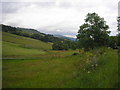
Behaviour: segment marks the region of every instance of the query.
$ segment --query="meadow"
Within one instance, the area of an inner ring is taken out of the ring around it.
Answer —
[[[75,50],[59,51],[51,50],[53,44],[49,43],[44,43],[44,42],[29,38],[19,36],[7,33],[3,33],[3,47],[2,45],[3,51],[3,60],[2,64],[3,68],[2,67],[3,73],[2,72],[3,76],[2,82],[3,88],[117,88],[118,86],[118,59],[117,50],[114,50],[110,48],[100,47],[102,48],[97,48],[93,50],[86,52],[82,50]],[[79,53],[75,56],[74,53]]]

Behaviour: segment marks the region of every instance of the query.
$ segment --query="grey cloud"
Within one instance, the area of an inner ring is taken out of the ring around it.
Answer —
[[[57,23],[54,25],[46,26],[38,28],[35,28],[38,30],[42,32],[54,34],[66,35],[70,34],[68,35],[76,35],[78,31],[79,28],[77,27],[78,28],[68,25],[64,25],[64,21],[62,22]]]
[[[28,3],[24,3],[12,2],[2,2],[2,13],[5,14],[3,13],[7,14],[12,13],[16,13],[21,7],[25,7],[28,6]]]
[[[44,7],[48,8],[54,6],[55,6],[56,3],[54,2],[37,2],[39,3],[35,2],[31,3],[33,2],[23,2],[25,3],[21,2],[2,2],[2,13],[4,14],[5,13],[6,14],[11,13],[15,13],[22,8],[25,7],[25,8],[31,5],[35,5],[39,7],[46,8]]]
[[[59,4],[59,7],[65,8],[69,8],[73,7],[72,3],[67,2],[63,2]]]
[[[14,13],[18,10],[17,9],[16,7],[12,7],[12,3],[5,2],[7,3],[2,3],[2,13],[6,13],[5,14],[10,13]],[[15,5],[14,4],[14,6],[15,6]]]
[[[40,7],[52,7],[56,5],[56,3],[54,2],[40,2],[36,3],[33,3],[36,5]]]

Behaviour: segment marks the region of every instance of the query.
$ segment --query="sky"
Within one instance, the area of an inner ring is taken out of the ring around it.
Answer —
[[[44,33],[51,34],[64,35],[62,36],[75,37],[76,36],[79,29],[79,26],[83,24],[86,17],[87,13],[91,13],[95,12],[106,21],[106,24],[109,25],[111,33],[110,35],[116,35],[117,33],[117,24],[118,8],[118,4],[119,0],[1,0],[0,5],[0,15],[2,18],[1,20],[0,18],[0,23],[7,25],[18,27],[27,28],[32,28]]]

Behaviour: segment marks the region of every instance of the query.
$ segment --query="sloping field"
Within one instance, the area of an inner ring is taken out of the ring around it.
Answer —
[[[20,58],[30,57],[28,58],[35,56],[33,55],[38,55],[38,56],[45,53],[44,51],[35,49],[31,49],[25,48],[23,47],[19,44],[12,43],[3,41],[2,44],[3,42],[3,44],[2,48],[3,46],[2,54],[4,59],[5,57],[8,58],[19,58],[22,57]]]
[[[8,33],[4,32],[3,31],[2,36],[3,41],[10,42],[10,43],[19,44],[23,47],[27,48],[31,48],[43,50],[48,50],[52,49],[52,44],[50,43],[46,43],[39,40],[34,39],[20,36]],[[4,44],[3,43],[3,45],[4,45]],[[3,49],[4,49],[4,48],[3,47]]]
[[[33,39],[20,36],[17,35],[11,34],[4,32],[3,31],[3,36],[2,40],[3,38],[2,47],[2,54],[3,58],[23,58],[30,57],[28,58],[37,57],[41,56],[41,54],[45,54],[46,49],[47,50],[51,50],[52,45],[51,43],[47,43],[37,40]]]

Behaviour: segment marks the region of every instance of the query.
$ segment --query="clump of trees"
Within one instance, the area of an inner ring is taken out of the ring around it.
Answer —
[[[58,41],[54,43],[53,44],[52,46],[53,50],[66,50],[70,49],[75,50],[78,48],[78,43],[75,41],[66,40],[64,41]]]
[[[108,31],[109,27],[106,23],[107,22],[103,19],[105,18],[102,18],[95,13],[88,13],[85,20],[85,23],[81,25],[79,30],[78,33],[77,38],[79,42],[79,48],[84,48],[86,50],[94,49],[94,48],[102,46],[109,46],[109,38],[110,31]],[[115,43],[111,41],[110,41],[111,43]],[[110,43],[111,47],[114,47],[111,45]]]
[[[1,24],[0,27],[2,27],[2,31],[15,34],[18,33],[17,29],[15,27],[7,26]]]
[[[65,42],[61,41],[57,41],[59,42],[55,42],[52,46],[53,50],[68,50],[69,47],[68,46]]]
[[[117,49],[118,47],[118,37],[116,36],[110,36],[109,39],[109,45],[108,46],[114,49]]]

